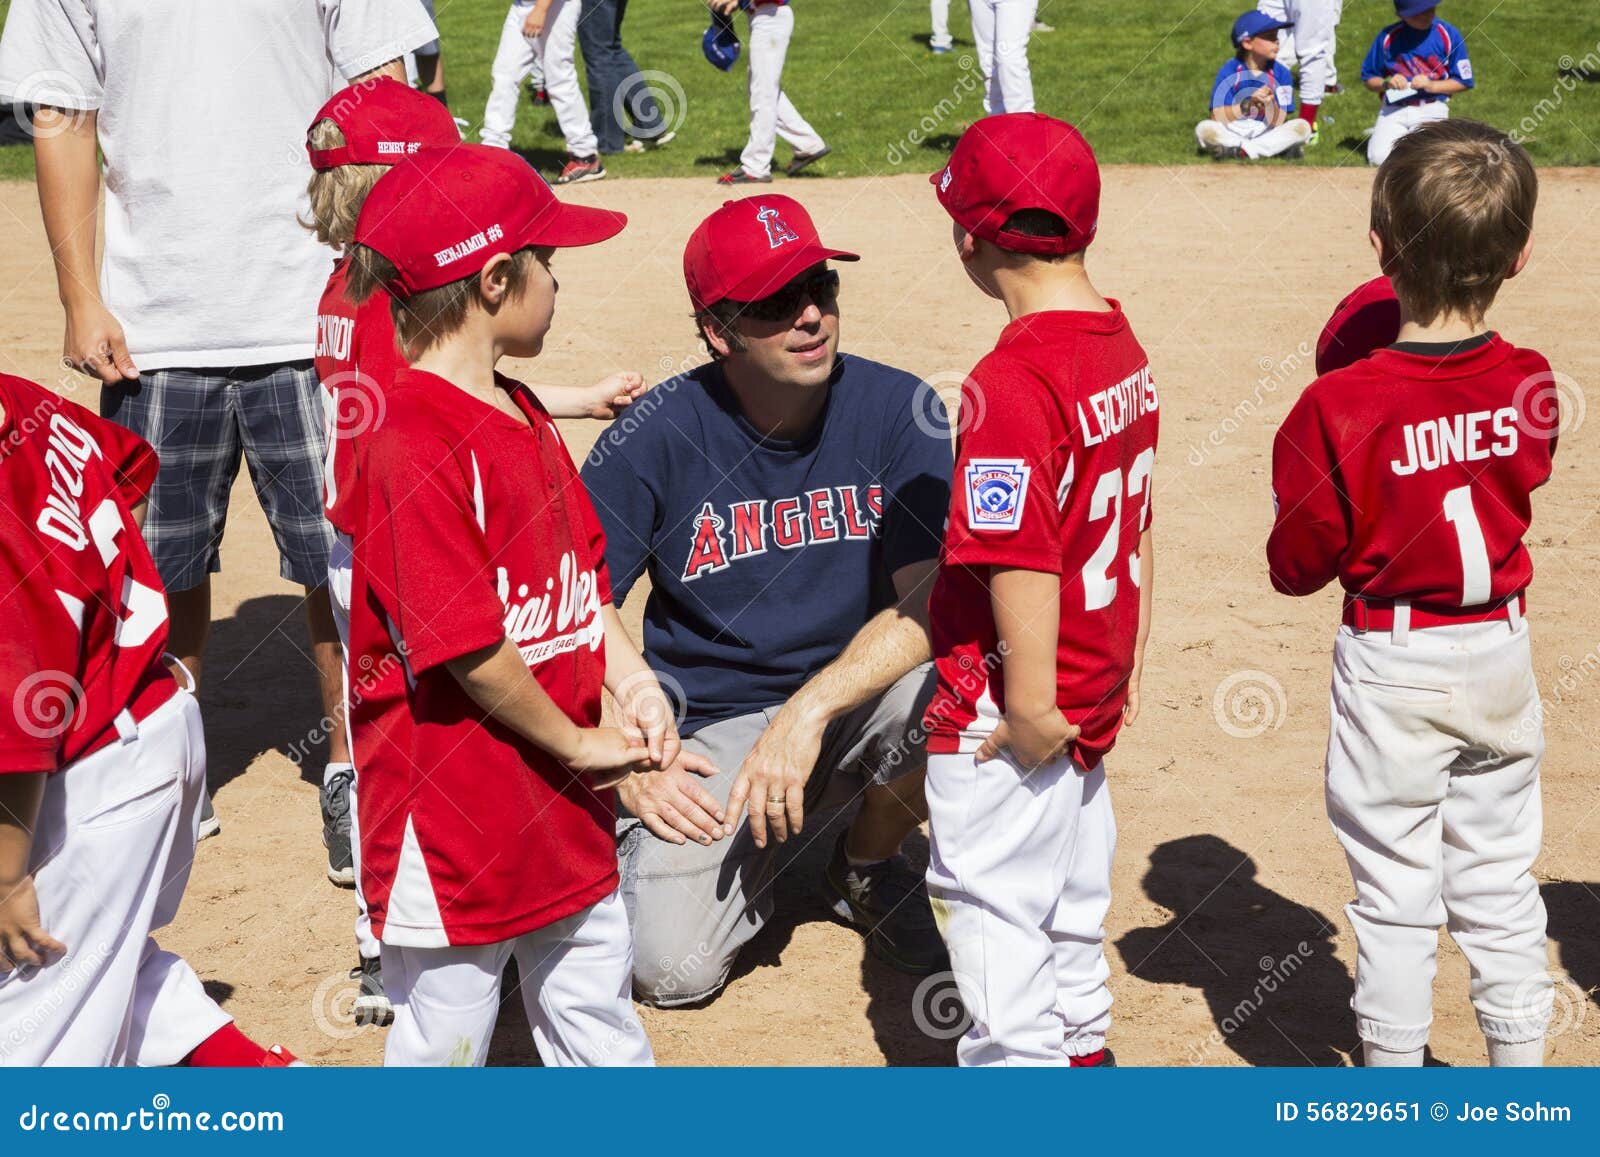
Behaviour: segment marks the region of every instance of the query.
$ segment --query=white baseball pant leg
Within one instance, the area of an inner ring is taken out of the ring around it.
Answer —
[[[1335,642],[1326,792],[1330,819],[1345,851],[1357,894],[1346,910],[1357,939],[1358,961],[1353,1005],[1361,1038],[1385,1050],[1418,1054],[1428,1040],[1439,925],[1446,925],[1471,967],[1471,1000],[1486,1039],[1508,1043],[1540,1040],[1548,1027],[1553,996],[1546,955],[1546,913],[1532,868],[1540,849],[1542,826],[1539,770],[1544,746],[1538,692],[1532,669],[1527,625],[1519,619],[1514,626],[1505,621],[1413,630],[1398,644],[1389,631],[1360,633],[1343,626]]]
[[[1446,101],[1434,101],[1423,104],[1403,105],[1385,105],[1378,116],[1373,133],[1368,142],[1367,154],[1370,165],[1381,165],[1387,158],[1395,145],[1400,139],[1420,126],[1449,117],[1449,107]]]
[[[959,990],[973,1023],[956,1048],[962,1066],[1063,1066],[1104,1046],[1112,999],[1106,983],[1110,973],[1103,949],[1103,919],[1108,908],[1115,825],[1103,764],[1086,773],[1067,758],[1025,773],[1006,756],[982,763],[969,755],[930,755],[926,788],[930,814],[931,858],[926,880]]]
[[[1275,128],[1253,134],[1239,131],[1239,124],[1259,126],[1260,122],[1252,121],[1228,123],[1207,119],[1196,125],[1196,138],[1201,147],[1206,148],[1218,145],[1240,147],[1251,160],[1276,156],[1298,144],[1302,145],[1308,140],[1312,130],[1308,123],[1297,117],[1291,117]]]
[[[509,149],[515,123],[522,81],[534,70],[539,60],[537,45],[522,34],[522,26],[532,7],[531,1],[519,1],[510,5],[491,67],[491,91],[486,104],[483,122],[479,135],[482,144]]]
[[[770,175],[776,141],[779,136],[798,154],[813,154],[825,148],[824,140],[801,115],[781,88],[781,77],[794,26],[794,13],[787,5],[763,5],[748,12],[748,91],[750,110],[749,138],[740,159],[743,170],[752,176],[763,177]]]
[[[482,1066],[485,1062],[501,999],[501,976],[509,957],[517,960],[524,1006],[539,1055],[547,1067],[654,1065],[653,1051],[631,1003],[632,943],[624,903],[617,892],[564,920],[512,940],[482,946],[425,948],[384,945],[382,975],[396,1015],[385,1045],[385,1066]]]
[[[954,41],[949,26],[949,16],[950,0],[930,0],[930,10],[931,28],[930,47],[947,49],[953,46]]]
[[[973,34],[981,70],[985,80],[984,108],[986,113],[995,114],[1035,111],[1034,97],[1027,52],[1028,41],[1037,15],[1037,0],[969,0]]]
[[[1294,21],[1294,27],[1281,31],[1279,60],[1286,65],[1297,69],[1299,99],[1302,104],[1320,105],[1334,77],[1333,67],[1336,29],[1342,14],[1342,0],[1293,0],[1288,6],[1289,18]],[[1286,60],[1284,50],[1286,36],[1290,37],[1287,46],[1290,50]]]
[[[328,586],[332,613],[341,644],[346,740],[353,765],[355,749],[348,722],[351,701],[349,670],[349,634],[353,565],[353,548],[350,537],[341,532],[335,532],[330,558]],[[350,787],[350,807],[352,863],[355,873],[354,889],[357,908],[355,931],[358,953],[364,959],[377,959],[380,955],[380,946],[372,932],[361,879],[360,862],[359,812],[357,806],[357,790],[360,776],[358,772]]]
[[[159,947],[150,934],[170,923],[177,911],[192,865],[205,783],[205,748],[199,709],[192,696],[182,691],[138,725],[126,711],[118,722],[119,740],[49,777],[34,838],[31,866],[44,927],[68,947],[67,955],[40,969],[25,969],[0,979],[0,1065],[172,1066],[232,1019],[209,997],[187,962]]]
[[[555,111],[568,153],[575,157],[590,158],[598,155],[598,141],[591,124],[576,66],[577,33],[583,0],[553,0],[538,47],[550,106]]]

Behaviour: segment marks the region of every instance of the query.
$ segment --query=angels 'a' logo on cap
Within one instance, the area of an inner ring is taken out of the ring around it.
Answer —
[[[939,183],[939,190],[942,193],[947,191],[952,181],[952,174],[951,169],[947,166],[941,176]]]
[[[785,243],[800,240],[799,236],[783,219],[777,209],[762,205],[758,210],[757,216],[765,228],[770,249],[775,249]]]

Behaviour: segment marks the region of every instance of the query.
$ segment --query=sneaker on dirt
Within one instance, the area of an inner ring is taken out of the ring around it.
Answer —
[[[898,970],[913,975],[929,975],[950,968],[947,950],[935,922],[924,881],[901,854],[869,865],[852,866],[845,855],[845,834],[840,835],[825,873],[829,904],[836,915],[866,934],[868,945],[875,955]]]
[[[323,827],[323,841],[328,853],[327,878],[340,887],[355,887],[355,877],[351,840],[350,789],[354,777],[354,769],[336,771],[323,785],[320,798]]]

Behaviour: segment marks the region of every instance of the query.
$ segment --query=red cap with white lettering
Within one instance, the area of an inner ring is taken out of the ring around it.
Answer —
[[[397,268],[397,276],[385,287],[393,296],[405,297],[477,274],[492,257],[531,247],[577,247],[598,243],[618,234],[628,221],[623,213],[562,202],[534,169],[510,150],[465,143],[446,149],[425,150],[395,166],[375,183],[358,218],[354,241],[378,252]]]
[[[1092,242],[1097,229],[1101,183],[1097,163],[1089,144],[1075,127],[1055,118],[1032,112],[987,116],[976,121],[962,134],[946,167],[930,176],[940,201],[952,218],[968,232],[1007,251],[1045,255],[1069,254],[1083,250]],[[1044,210],[1062,219],[1067,227],[1066,237],[1037,237],[1003,229],[1006,220],[1021,210]]]
[[[320,171],[351,164],[392,165],[425,148],[449,147],[460,142],[460,131],[450,113],[438,100],[393,79],[384,77],[347,86],[334,95],[312,119],[312,126],[325,119],[337,125],[345,139],[345,146],[320,150],[310,147],[308,130],[307,150],[313,169]]]
[[[858,254],[824,246],[810,216],[798,201],[778,193],[728,201],[701,222],[689,239],[684,254],[684,276],[693,308],[701,311],[724,300],[750,303],[772,294],[812,266],[829,259],[856,261]]]

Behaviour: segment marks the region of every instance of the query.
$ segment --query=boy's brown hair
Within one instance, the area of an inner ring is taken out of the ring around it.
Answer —
[[[1044,209],[1022,209],[1006,217],[1001,230],[1029,237],[1064,238],[1069,234],[1066,222],[1056,214]],[[1072,253],[1050,254],[1022,253],[995,242],[995,246],[1014,260],[1029,260],[1052,264],[1061,264],[1073,258],[1082,261],[1083,249]]]
[[[340,248],[348,246],[353,238],[357,219],[361,208],[376,181],[389,171],[390,166],[375,164],[346,164],[314,172],[308,187],[311,212],[310,220],[301,220],[302,225],[313,232],[321,243]],[[347,143],[344,133],[334,121],[322,118],[313,125],[308,135],[310,149],[326,150],[344,147]]]
[[[1481,321],[1528,242],[1538,194],[1538,177],[1526,151],[1501,131],[1472,120],[1447,120],[1415,130],[1400,140],[1375,176],[1371,204],[1371,227],[1382,243],[1384,272],[1410,316],[1425,325],[1448,313],[1476,322]]]
[[[485,307],[478,272],[468,277],[405,297],[393,297],[391,312],[402,353],[413,362],[429,349],[462,328],[470,308]],[[387,258],[368,246],[352,244],[349,250],[351,257],[345,293],[358,306],[397,276],[397,269]],[[530,272],[539,252],[531,247],[515,251],[511,256],[507,282],[508,298],[518,299],[526,289]]]

